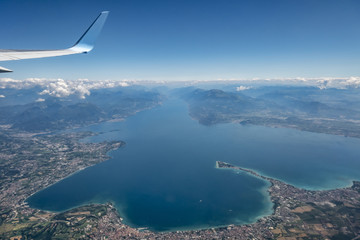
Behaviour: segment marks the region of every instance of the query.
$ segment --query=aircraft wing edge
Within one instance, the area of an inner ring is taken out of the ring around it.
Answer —
[[[0,66],[0,73],[11,72],[13,71],[11,70]]]
[[[105,22],[109,12],[107,11],[102,11],[99,15],[95,20],[80,38],[71,48],[59,50],[10,50],[0,49],[0,61],[6,61],[26,59],[39,58],[48,57],[61,56],[82,53],[86,53],[92,50],[96,39],[100,33],[103,26]]]

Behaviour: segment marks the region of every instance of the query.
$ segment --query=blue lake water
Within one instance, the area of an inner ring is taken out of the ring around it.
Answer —
[[[39,192],[28,199],[30,207],[53,211],[61,211],[89,203],[98,203],[113,202],[126,223],[134,227],[147,227],[155,231],[161,231],[203,228],[253,222],[261,216],[272,214],[272,205],[266,190],[270,183],[249,175],[215,168],[215,161],[224,161],[239,166],[253,169],[265,175],[282,180],[298,187],[310,189],[332,189],[351,185],[352,180],[360,180],[360,139],[338,136],[305,132],[289,129],[270,128],[258,126],[244,126],[237,124],[221,124],[205,127],[189,117],[187,106],[183,101],[171,99],[165,102],[162,106],[141,112],[121,122],[107,122],[80,129],[82,131],[100,132],[102,134],[83,140],[97,142],[108,140],[123,140],[128,144],[123,148],[110,152],[111,159],[77,173]]]

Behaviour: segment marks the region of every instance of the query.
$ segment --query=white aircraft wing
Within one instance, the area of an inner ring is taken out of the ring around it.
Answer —
[[[0,49],[0,61],[5,61],[26,59],[37,58],[51,57],[82,53],[86,53],[92,50],[94,46],[95,41],[101,30],[105,22],[109,12],[105,11],[100,13],[100,14],[75,44],[75,45],[70,48],[61,50],[10,50]],[[0,72],[12,72],[12,70],[7,69],[0,66]]]

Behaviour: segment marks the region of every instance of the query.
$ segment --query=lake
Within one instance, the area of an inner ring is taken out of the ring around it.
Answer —
[[[146,227],[154,231],[167,231],[205,228],[235,224],[252,223],[262,216],[271,214],[273,206],[266,191],[269,186],[268,182],[245,173],[215,168],[215,162],[220,161],[255,170],[261,174],[281,180],[298,187],[317,190],[338,188],[351,185],[352,180],[360,180],[360,139],[331,135],[306,132],[296,130],[235,124],[222,124],[205,126],[190,118],[186,103],[177,99],[169,99],[161,106],[141,112],[121,122],[106,122],[83,128],[76,131],[90,131],[102,133],[83,141],[99,142],[106,140],[122,140],[126,142],[126,147],[110,152],[111,159],[107,161],[83,170],[31,196],[28,200],[30,207],[52,211],[62,211],[89,203],[100,203],[113,202],[127,225],[135,227]]]

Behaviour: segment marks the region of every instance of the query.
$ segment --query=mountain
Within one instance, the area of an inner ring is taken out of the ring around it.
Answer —
[[[112,119],[124,118],[134,114],[139,111],[150,108],[162,102],[163,97],[160,93],[139,89],[131,89],[115,88],[113,89],[108,89],[94,90],[88,98],[84,99],[79,99],[72,96],[60,98],[54,97],[48,97],[40,101],[34,101],[28,103],[29,99],[24,99],[25,104],[15,104],[20,102],[19,100],[12,104],[9,102],[0,106],[0,124],[4,124],[11,125],[11,128],[24,131],[33,132],[49,131],[65,129],[99,122]],[[26,91],[30,94],[31,91]]]
[[[313,87],[284,87],[280,86],[267,88],[263,87],[246,91],[238,92],[215,89],[207,90],[201,89],[185,88],[176,92],[188,103],[189,109],[189,113],[193,118],[198,120],[201,124],[208,125],[231,122],[238,122],[242,124],[249,124],[276,127],[283,127],[294,128],[307,131],[328,133],[356,137],[360,137],[360,107],[358,102],[360,91],[358,90],[350,91],[347,95],[344,90],[338,89],[323,90]]]

